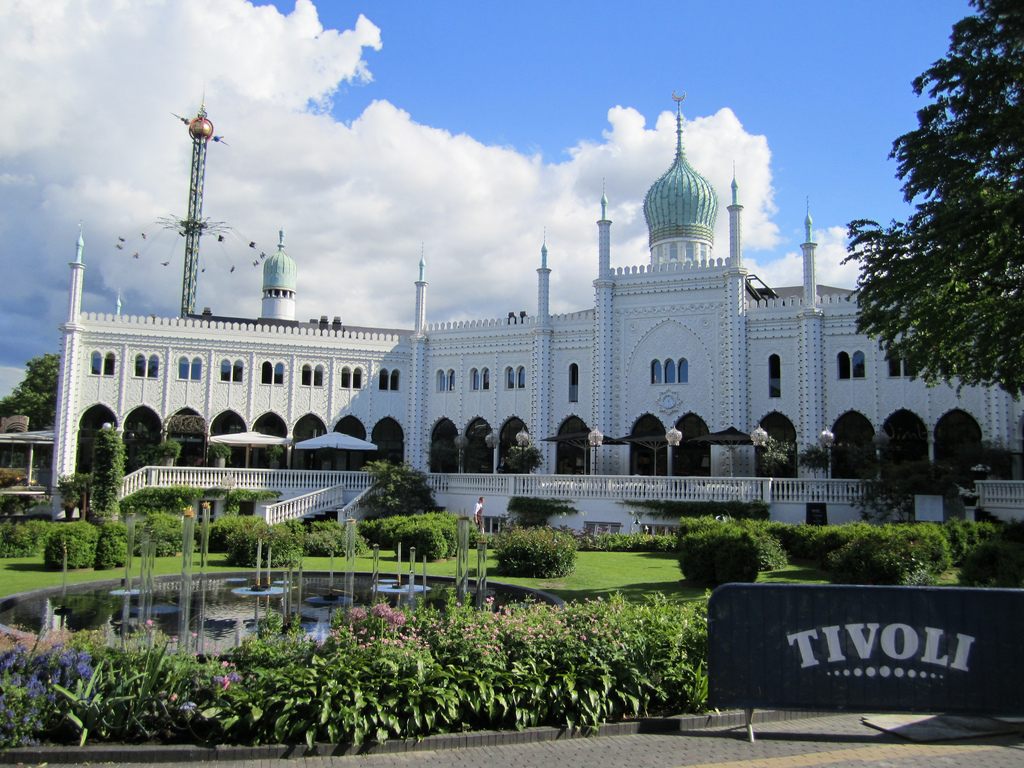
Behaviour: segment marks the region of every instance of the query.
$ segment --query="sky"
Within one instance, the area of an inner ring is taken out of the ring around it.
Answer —
[[[609,199],[613,267],[649,262],[642,206],[645,191],[673,162],[676,94],[682,94],[686,157],[719,191],[716,254],[727,254],[729,185],[735,173],[743,206],[745,265],[771,286],[798,285],[805,213],[813,215],[819,283],[852,289],[857,265],[843,263],[848,221],[904,219],[909,211],[890,154],[893,139],[916,126],[916,111],[927,102],[912,93],[911,80],[947,51],[951,26],[972,11],[965,0],[860,0],[856,2],[643,0],[637,2],[414,0],[248,2],[244,0],[15,0],[0,4],[0,77],[6,125],[0,136],[0,244],[6,287],[0,307],[0,397],[21,381],[26,360],[58,350],[79,226],[85,239],[85,311],[114,312],[119,296],[123,315],[177,316],[180,307],[184,240],[160,221],[185,217],[192,143],[177,116],[193,117],[203,102],[221,140],[208,146],[203,215],[222,229],[202,239],[196,308],[244,318],[259,316],[263,257],[273,253],[283,228],[286,250],[299,266],[295,317],[341,316],[346,325],[412,328],[418,262],[426,259],[428,323],[535,312],[540,247],[547,242],[553,313],[592,307],[602,189]]]

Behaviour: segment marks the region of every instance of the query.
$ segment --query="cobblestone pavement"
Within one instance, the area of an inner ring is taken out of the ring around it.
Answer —
[[[756,743],[748,743],[744,728],[717,728],[668,734],[653,734],[564,739],[523,744],[337,757],[298,757],[287,759],[217,761],[216,768],[421,768],[646,768],[673,768],[687,766],[706,768],[794,768],[812,766],[843,768],[865,765],[904,768],[1021,768],[1024,764],[1024,739],[1021,734],[932,743],[914,743],[863,725],[861,715],[845,714],[755,725]],[[166,768],[195,768],[195,763],[162,763]],[[109,764],[153,768],[154,762]]]

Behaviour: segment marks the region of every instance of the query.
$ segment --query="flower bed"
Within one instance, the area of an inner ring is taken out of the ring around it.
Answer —
[[[336,626],[321,644],[301,636],[254,638],[216,661],[166,653],[161,646],[129,650],[88,647],[88,665],[71,677],[42,679],[29,691],[24,673],[10,673],[18,664],[53,669],[62,648],[35,655],[44,661],[25,662],[34,655],[18,649],[0,654],[4,707],[30,698],[37,707],[30,727],[3,734],[0,747],[42,740],[69,741],[100,740],[254,744],[319,742],[354,743],[481,729],[517,729],[540,725],[595,729],[600,723],[647,715],[702,711],[706,698],[706,625],[703,604],[676,606],[659,599],[640,605],[617,600],[575,604],[561,608],[531,604],[487,613],[453,605],[444,611],[422,610],[407,613],[384,605],[337,614]]]

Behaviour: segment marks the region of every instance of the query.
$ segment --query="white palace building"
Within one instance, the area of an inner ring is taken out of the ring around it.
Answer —
[[[387,457],[429,472],[448,508],[467,508],[469,496],[489,495],[488,514],[500,514],[507,495],[561,493],[579,501],[580,526],[606,522],[614,530],[632,517],[614,498],[695,498],[771,496],[773,515],[785,519],[785,498],[801,520],[806,500],[847,501],[848,480],[800,477],[794,462],[786,478],[757,478],[751,448],[710,445],[692,439],[734,427],[746,435],[758,427],[802,450],[831,431],[836,442],[881,446],[907,457],[940,459],[965,442],[990,442],[1021,452],[1022,405],[999,388],[927,386],[856,329],[857,307],[853,292],[817,284],[810,217],[806,220],[802,286],[769,288],[748,272],[742,257],[742,208],[735,180],[729,206],[729,243],[716,245],[713,234],[720,206],[712,185],[687,162],[678,118],[676,153],[667,171],[653,183],[643,200],[651,254],[645,264],[612,268],[612,225],[602,198],[594,253],[594,306],[567,314],[550,314],[547,248],[540,249],[534,312],[465,322],[427,323],[428,286],[422,261],[414,291],[415,325],[407,330],[343,325],[340,318],[296,319],[296,264],[281,244],[264,262],[260,312],[249,318],[217,316],[208,310],[181,318],[81,312],[85,266],[81,238],[72,264],[60,371],[52,478],[90,468],[94,432],[108,423],[123,432],[132,469],[141,448],[171,437],[185,446],[175,468],[143,470],[129,477],[129,484],[193,482],[206,487],[222,482],[279,486],[287,497],[309,496],[302,506],[267,514],[276,520],[351,499],[366,483],[353,479],[368,458]],[[293,443],[334,431],[369,441],[377,451],[308,452],[291,448]],[[535,476],[501,474],[505,456],[519,438],[540,448],[544,462]],[[236,445],[228,470],[205,468],[208,442],[218,437]],[[269,472],[265,443],[285,444],[284,470]],[[680,446],[665,447],[673,428],[682,433]],[[324,497],[327,486],[342,490]]]

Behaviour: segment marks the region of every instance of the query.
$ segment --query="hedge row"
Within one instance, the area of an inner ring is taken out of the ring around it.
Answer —
[[[446,512],[431,512],[421,514],[392,516],[363,521],[359,523],[359,531],[369,544],[378,544],[381,548],[395,550],[400,543],[406,557],[411,547],[415,547],[417,559],[424,557],[432,561],[454,556],[456,552],[457,540],[457,516]],[[474,547],[478,536],[475,526],[470,525],[470,545]]]

